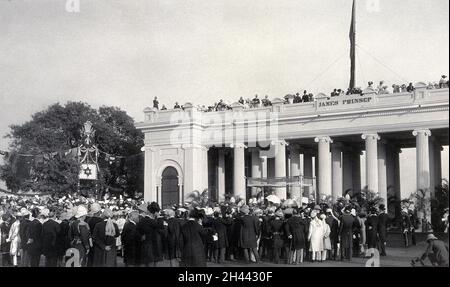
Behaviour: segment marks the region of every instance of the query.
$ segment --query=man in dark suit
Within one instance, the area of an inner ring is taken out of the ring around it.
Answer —
[[[137,229],[137,225],[139,222],[139,215],[135,210],[128,215],[128,220],[125,224],[121,235],[121,239],[124,249],[124,262],[126,267],[135,266],[137,262],[136,261],[136,253],[140,251],[137,248],[138,242],[140,241],[141,237]]]
[[[29,225],[27,232],[28,241],[27,242],[27,247],[29,255],[30,261],[30,267],[39,267],[40,258],[42,250],[42,225],[38,218],[39,218],[40,214],[39,208],[34,208],[32,211],[32,215],[34,219]]]
[[[100,204],[99,204],[95,202],[91,204],[90,209],[90,214],[91,216],[86,218],[86,222],[89,226],[89,229],[92,233],[97,223],[98,223],[104,220],[101,217],[101,213],[102,213]],[[91,243],[91,250],[89,254],[88,255],[88,260],[87,265],[88,267],[92,267],[94,258],[95,251]]]
[[[31,222],[29,218],[30,216],[30,212],[25,208],[21,208],[20,213],[22,215],[22,219],[20,222],[19,235],[20,239],[21,257],[21,261],[20,266],[23,267],[29,267],[30,265],[28,249],[27,243],[28,241],[28,229],[29,227]]]
[[[309,95],[308,95],[306,90],[304,90],[302,98],[302,102],[309,102]]]
[[[140,219],[137,225],[137,231],[141,234],[142,246],[142,251],[141,259],[143,264],[147,267],[151,265],[156,266],[158,261],[162,260],[159,255],[162,253],[162,246],[158,245],[156,233],[163,229],[164,229],[164,222],[156,220],[160,210],[159,206],[156,202],[152,202],[147,208],[148,212],[144,217]]]
[[[345,258],[350,261],[352,257],[352,248],[353,244],[352,240],[353,230],[355,223],[355,218],[351,214],[351,206],[347,206],[344,210],[344,214],[342,215],[340,224],[339,231],[341,246],[341,261]]]
[[[387,231],[387,225],[389,218],[387,214],[386,213],[386,209],[384,204],[380,204],[379,208],[378,223],[378,229],[377,227],[378,233],[379,243],[380,255],[382,256],[386,256],[386,251]]]
[[[242,225],[241,230],[239,243],[239,247],[243,249],[246,262],[250,264],[250,255],[251,257],[250,251],[254,254],[256,262],[259,263],[259,255],[257,251],[257,237],[259,233],[260,224],[257,217],[249,214],[250,210],[248,205],[243,205],[240,210],[243,215],[239,219]]]
[[[42,248],[42,252],[45,257],[45,267],[57,267],[58,257],[58,245],[57,243],[58,235],[60,232],[60,227],[59,223],[55,221],[55,213],[45,208],[41,213],[41,218],[45,219],[49,218],[43,223],[42,228],[42,238],[43,236],[42,244],[43,244]]]
[[[330,233],[329,237],[331,242],[332,251],[332,255],[331,256],[333,260],[336,260],[338,247],[339,239],[339,224],[338,220],[334,217],[332,213],[332,209],[328,209],[327,208],[326,213],[327,218],[325,219],[326,223],[330,226]]]

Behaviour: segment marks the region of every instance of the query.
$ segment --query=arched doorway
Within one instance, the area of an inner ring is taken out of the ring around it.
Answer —
[[[179,202],[179,193],[178,178],[178,174],[177,170],[173,167],[166,167],[163,172],[162,175],[161,189],[162,205],[163,208],[169,205],[178,204]]]

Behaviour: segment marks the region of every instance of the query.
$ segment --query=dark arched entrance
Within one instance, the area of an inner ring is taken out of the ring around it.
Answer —
[[[163,170],[162,176],[161,192],[162,200],[162,206],[163,208],[169,205],[178,204],[179,202],[179,194],[178,177],[178,173],[176,169],[172,167],[168,167]]]

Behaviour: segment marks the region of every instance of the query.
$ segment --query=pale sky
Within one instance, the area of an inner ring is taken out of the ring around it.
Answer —
[[[0,0],[0,97],[2,105],[0,116],[0,135],[5,135],[10,124],[19,124],[30,119],[30,115],[56,102],[85,101],[95,107],[102,105],[118,106],[125,110],[137,121],[143,120],[142,110],[151,103],[153,97],[158,95],[160,102],[172,106],[175,101],[211,104],[221,98],[230,103],[241,97],[251,97],[256,94],[278,97],[305,89],[315,92],[329,92],[334,88],[344,88],[348,85],[349,63],[349,29],[352,0],[80,0],[80,13],[68,13],[65,8],[65,0]],[[364,87],[369,80],[384,80],[390,87],[393,83],[438,81],[441,74],[449,74],[449,0],[357,0],[357,43],[360,47],[357,59],[357,84]],[[0,148],[7,148],[7,141],[0,139]],[[448,151],[442,156],[448,160]]]

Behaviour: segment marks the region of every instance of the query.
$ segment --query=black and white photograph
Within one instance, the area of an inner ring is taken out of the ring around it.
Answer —
[[[449,0],[4,0],[0,0],[0,270],[67,268],[74,270],[121,267],[175,270],[170,280],[207,286],[221,282],[242,282],[255,287],[280,277],[275,270],[280,268],[405,267],[409,269],[449,267]],[[210,267],[241,271],[214,276]],[[288,269],[289,274],[307,276],[308,269]]]

